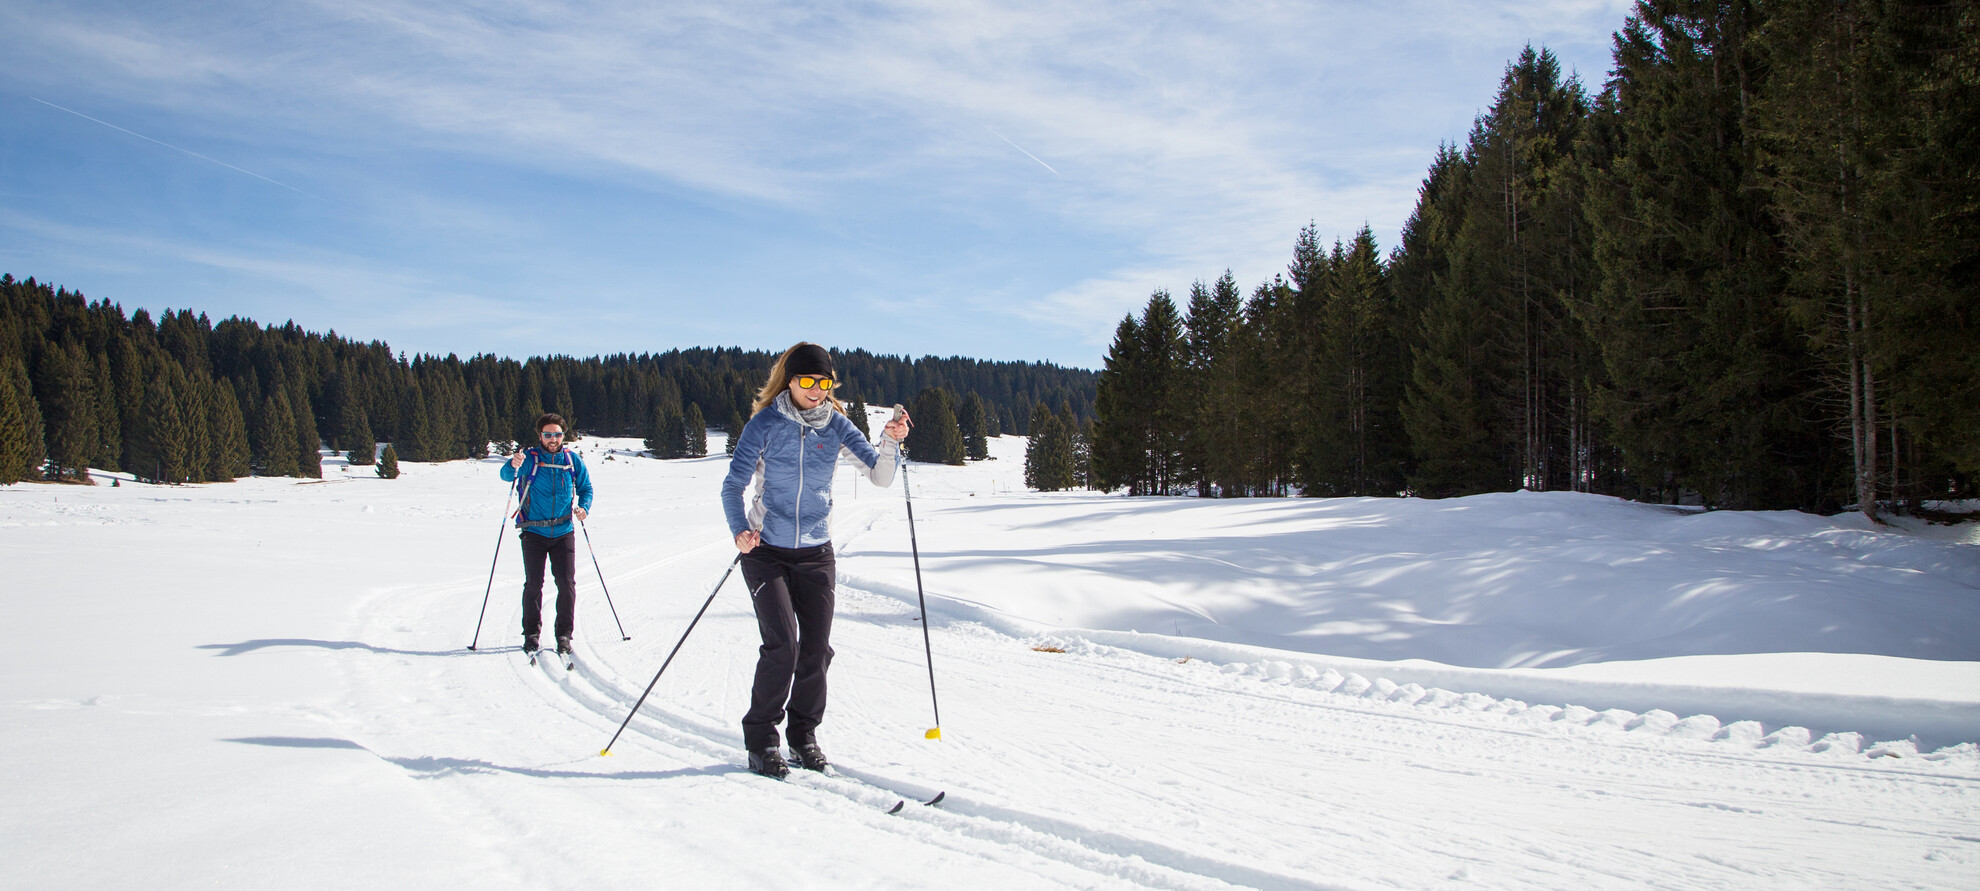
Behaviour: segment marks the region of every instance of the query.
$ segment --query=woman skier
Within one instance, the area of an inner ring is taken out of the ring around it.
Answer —
[[[788,762],[780,750],[778,725],[783,723],[793,757],[806,769],[823,771],[828,764],[815,736],[826,706],[826,674],[833,652],[829,642],[835,602],[835,564],[830,532],[831,486],[841,452],[850,453],[871,483],[889,487],[901,460],[900,445],[911,423],[903,412],[885,426],[877,449],[853,426],[833,392],[839,386],[830,354],[820,345],[801,341],[778,358],[756,398],[752,416],[739,433],[721,493],[723,507],[752,597],[762,639],[749,709],[742,722],[750,771],[780,779],[788,774]],[[743,494],[753,480],[756,494],[746,509]]]

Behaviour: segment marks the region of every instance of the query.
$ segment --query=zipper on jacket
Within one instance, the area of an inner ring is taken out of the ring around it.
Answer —
[[[800,432],[800,446],[797,456],[798,474],[796,491],[794,497],[794,510],[793,549],[801,548],[801,505],[804,492],[804,463],[808,426],[800,421],[798,425]]]

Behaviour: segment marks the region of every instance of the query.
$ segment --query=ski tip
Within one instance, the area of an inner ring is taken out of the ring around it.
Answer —
[[[899,801],[889,810],[886,813],[890,815],[897,814],[902,811],[905,805],[905,799]]]
[[[936,727],[928,730],[925,734],[925,739],[938,740],[942,738],[941,728]]]
[[[943,801],[946,795],[946,791],[940,791],[931,799],[922,803],[926,806],[933,806],[938,804]]]

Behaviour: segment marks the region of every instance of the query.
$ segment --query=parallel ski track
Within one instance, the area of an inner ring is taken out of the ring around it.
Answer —
[[[1317,737],[1302,756],[1339,765],[1500,775],[1511,784],[1548,782],[1547,768],[1519,760],[1556,748],[1599,744],[1623,757],[1623,763],[1599,766],[1582,786],[1654,807],[1730,810],[1784,805],[1759,789],[1768,773],[1826,772],[1856,784],[1921,782],[1971,787],[1980,779],[1901,764],[1826,759],[1792,752],[1732,750],[1708,745],[1683,746],[1682,757],[1723,764],[1732,772],[1759,771],[1704,785],[1693,800],[1648,778],[1644,762],[1675,755],[1669,742],[1596,729],[1522,726],[1501,717],[1374,700],[1220,674],[1172,671],[1157,657],[1080,657],[1080,671],[1101,683],[1189,693],[1210,707],[1241,711],[1232,701],[1269,703],[1242,715],[1272,721],[1276,734],[1298,733],[1306,718],[1286,715],[1285,710],[1334,715],[1364,729],[1384,727],[1375,740]],[[1315,880],[1181,849],[1009,802],[1021,789],[992,796],[969,789],[966,764],[960,787],[930,776],[918,782],[855,766],[836,765],[842,777],[797,773],[784,786],[867,810],[866,825],[1021,871],[1028,869],[1008,848],[1091,875],[1093,885],[1126,884],[1158,888],[1250,887],[1278,889],[1333,887]],[[473,671],[486,681],[487,659],[502,658],[514,674],[512,682],[485,691],[510,701],[520,684],[540,703],[587,729],[569,734],[578,747],[591,731],[602,746],[646,685],[652,665],[614,666],[580,637],[575,671],[549,663],[532,667],[510,647],[489,648],[467,660],[446,660],[454,674]],[[770,782],[736,765],[740,735],[728,724],[669,705],[663,689],[656,689],[613,749],[618,760],[662,760],[764,790]],[[1146,776],[1127,784],[1105,774],[1123,752],[1084,751],[1070,740],[1055,753],[998,750],[1010,775],[1100,785],[1155,810],[1193,807]],[[1352,812],[1355,825],[1328,826],[1325,834],[1352,847],[1375,847],[1407,841],[1419,824],[1393,817],[1365,801],[1325,799],[1294,793],[1268,803],[1274,809]],[[1622,882],[1646,878],[1628,869],[1661,859],[1651,852],[1535,850],[1525,865],[1533,878],[1558,884],[1599,876]],[[389,607],[370,616],[367,632],[419,626],[475,600],[484,578],[455,586],[432,586],[383,600]],[[1796,811],[1805,821],[1957,841],[1965,839],[1854,812],[1848,802],[1798,805]],[[1516,748],[1442,751],[1435,746],[1379,750],[1382,740],[1436,732],[1439,727],[1523,741]],[[1671,883],[1719,883],[1741,870],[1737,864],[1662,861]],[[702,546],[641,563],[623,574],[636,578],[713,549]],[[939,808],[908,807],[891,817],[882,814],[898,800],[920,801],[942,784],[951,794]],[[1768,880],[1834,881],[1838,876],[1818,870],[1764,876]],[[1240,787],[1257,777],[1195,777]],[[842,585],[842,605],[849,596],[894,600]],[[998,687],[1010,683],[978,665],[978,675]],[[890,623],[852,614],[841,619],[878,626]],[[868,510],[852,518],[872,528]]]
[[[1112,879],[1126,879],[1140,887],[1180,889],[1239,886],[1263,889],[1321,889],[1338,887],[1174,849],[1122,834],[1003,805],[949,797],[936,807],[916,806],[942,790],[936,785],[910,782],[862,768],[835,763],[836,776],[795,770],[783,784],[832,794],[883,813],[901,800],[910,804],[892,819],[918,822],[979,841],[1012,846]],[[650,697],[614,748],[616,758],[632,736],[732,764],[741,744],[733,730],[657,705]],[[544,702],[604,728],[600,740],[605,739],[643,689],[615,684],[587,668],[593,661],[580,654],[577,670],[567,673],[555,668],[538,674],[564,675],[537,679],[549,682],[555,693],[544,693]],[[750,783],[780,782],[757,777],[738,766],[732,775]]]

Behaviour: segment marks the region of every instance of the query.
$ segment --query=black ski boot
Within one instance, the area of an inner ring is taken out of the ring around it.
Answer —
[[[799,766],[804,769],[819,772],[826,772],[829,762],[819,745],[814,741],[809,741],[801,744],[792,743],[791,748],[792,756]]]
[[[569,656],[572,651],[572,638],[569,636],[560,636],[556,638],[557,644],[557,653],[561,656]]]
[[[788,776],[789,772],[788,764],[777,747],[772,746],[758,750],[752,750],[749,754],[749,770],[760,775],[781,780]]]
[[[533,654],[540,649],[538,634],[525,634],[524,636],[522,648],[525,653]]]

